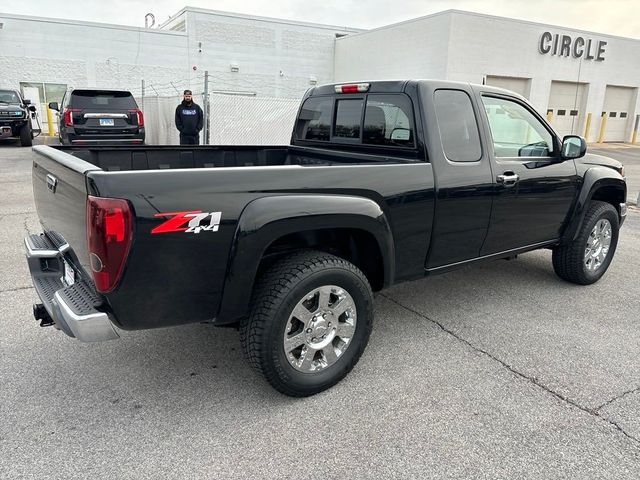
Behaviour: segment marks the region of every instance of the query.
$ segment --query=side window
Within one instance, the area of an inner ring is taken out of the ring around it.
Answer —
[[[364,121],[363,144],[414,147],[414,137],[413,114],[410,100],[405,95],[388,95],[370,94],[367,99]]]
[[[553,136],[536,117],[527,109],[517,102],[501,98],[484,96],[482,98],[490,127],[492,136],[495,153],[496,157],[540,157],[551,156],[554,152]]]
[[[337,101],[335,126],[333,134],[335,137],[351,139],[360,139],[360,126],[362,115],[363,103],[363,99],[346,99]]]
[[[472,162],[480,160],[482,153],[477,123],[469,96],[465,92],[458,90],[437,90],[434,95],[434,101],[439,129],[444,152],[448,159],[455,162]]]
[[[331,118],[333,103],[333,97],[313,97],[306,100],[302,107],[297,121],[296,130],[296,136],[298,139],[311,140],[330,141]]]

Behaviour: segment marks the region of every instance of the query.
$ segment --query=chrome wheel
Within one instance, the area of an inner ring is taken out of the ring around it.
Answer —
[[[605,261],[610,249],[612,234],[612,230],[611,223],[605,219],[601,219],[596,224],[591,231],[587,240],[587,245],[584,254],[584,263],[587,270],[593,272],[599,269]]]
[[[289,362],[296,370],[306,373],[315,373],[324,369],[335,363],[347,350],[355,333],[357,316],[355,302],[349,293],[339,286],[327,285],[315,289],[304,296],[293,309],[286,326],[283,341],[284,351]]]

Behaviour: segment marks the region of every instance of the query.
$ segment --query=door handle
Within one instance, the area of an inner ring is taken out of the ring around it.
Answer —
[[[50,174],[47,174],[46,178],[47,188],[53,193],[55,193],[58,181],[57,178]]]
[[[498,183],[502,184],[506,187],[511,187],[515,185],[519,180],[519,175],[513,172],[509,171],[502,174],[498,175],[496,179]]]

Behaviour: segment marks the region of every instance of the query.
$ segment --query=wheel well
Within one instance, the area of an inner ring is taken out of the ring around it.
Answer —
[[[606,202],[611,204],[616,210],[620,215],[620,204],[625,202],[624,194],[624,190],[615,186],[603,186],[594,192],[592,200],[597,200]]]
[[[381,290],[384,284],[384,268],[382,255],[376,238],[370,233],[364,230],[356,229],[340,228],[338,229],[324,229],[310,230],[289,234],[279,238],[269,245],[263,256],[258,271],[259,276],[276,259],[295,250],[312,249],[326,252],[347,260],[359,268],[365,275],[374,291]]]

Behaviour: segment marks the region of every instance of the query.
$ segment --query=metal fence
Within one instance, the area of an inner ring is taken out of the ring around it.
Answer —
[[[254,144],[259,145],[280,145],[289,143],[300,100],[296,99],[272,98],[213,93],[209,95],[209,144],[238,145]],[[179,144],[179,136],[174,119],[176,106],[182,101],[182,96],[146,96],[135,99],[145,114],[146,144]],[[203,107],[203,95],[194,93],[194,101]],[[205,143],[201,132],[200,144]]]

